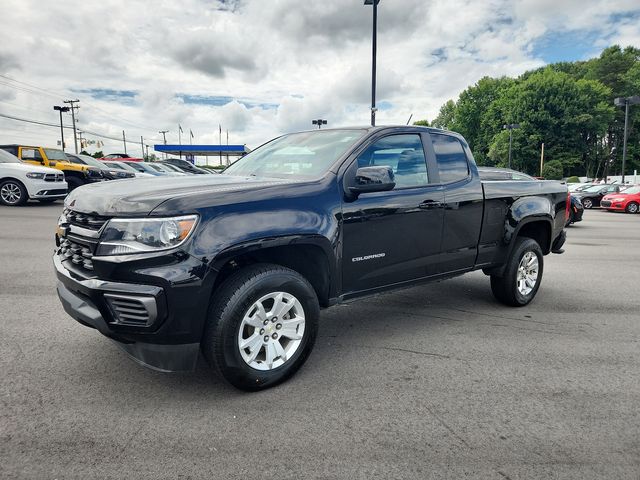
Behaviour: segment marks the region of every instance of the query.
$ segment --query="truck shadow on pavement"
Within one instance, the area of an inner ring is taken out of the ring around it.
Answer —
[[[296,383],[315,383],[314,377],[329,378],[336,372],[335,356],[344,349],[367,349],[367,356],[385,356],[385,350],[404,350],[393,345],[404,345],[406,350],[447,359],[447,354],[437,352],[442,346],[433,346],[434,353],[412,350],[411,338],[429,339],[431,329],[436,326],[469,321],[467,310],[485,310],[489,312],[503,309],[506,315],[513,310],[502,307],[493,300],[487,281],[483,281],[481,276],[475,279],[471,276],[460,277],[443,282],[414,287],[399,292],[377,295],[357,302],[342,304],[321,312],[320,328],[315,349],[304,367],[288,382],[272,390],[295,388]],[[100,361],[110,365],[119,373],[96,382],[95,377],[104,374],[96,371],[96,366],[83,361],[75,360],[79,356],[69,355],[68,366],[80,377],[91,378],[93,386],[110,390],[115,387],[126,395],[154,397],[163,396],[170,392],[176,398],[184,399],[213,398],[217,397],[236,398],[247,394],[229,386],[200,356],[195,372],[164,373],[151,370],[136,363],[118,348],[102,338],[95,338],[100,347]],[[358,373],[347,366],[340,367],[342,377],[353,375],[352,381],[357,380]],[[116,387],[112,382],[121,384]],[[348,350],[345,356],[350,357]]]

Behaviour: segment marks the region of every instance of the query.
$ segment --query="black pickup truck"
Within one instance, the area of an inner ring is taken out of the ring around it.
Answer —
[[[309,356],[318,331],[319,311],[343,301],[481,269],[490,277],[493,294],[502,304],[524,306],[535,297],[542,279],[544,255],[562,252],[568,195],[566,185],[549,181],[482,181],[465,139],[455,133],[421,127],[405,126],[316,130],[286,135],[264,144],[217,175],[128,180],[80,187],[68,196],[57,228],[54,261],[58,279],[58,293],[65,310],[78,321],[103,333],[143,365],[164,371],[193,370],[200,352],[233,386],[253,391],[275,385],[292,375]]]

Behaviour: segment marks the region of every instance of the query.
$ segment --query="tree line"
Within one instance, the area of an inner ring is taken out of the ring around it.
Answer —
[[[540,175],[540,157],[543,142],[545,166],[542,175],[546,178],[559,178],[576,175],[597,178],[621,174],[624,121],[624,108],[614,107],[614,98],[640,95],[640,49],[632,47],[622,48],[616,45],[605,49],[599,57],[584,61],[557,63],[526,72],[517,78],[483,78],[462,92],[456,101],[450,99],[440,109],[438,116],[431,122],[431,126],[459,132],[466,138],[478,164],[504,167],[508,165],[509,131],[503,128],[507,124],[518,124],[519,128],[512,130],[512,167],[533,175]],[[626,173],[631,174],[635,168],[640,170],[640,105],[630,106]],[[414,124],[430,124],[425,119]]]

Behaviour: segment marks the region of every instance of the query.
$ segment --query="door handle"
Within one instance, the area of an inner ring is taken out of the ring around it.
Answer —
[[[426,210],[433,209],[442,208],[444,204],[441,202],[431,200],[427,200],[418,205],[418,208]]]

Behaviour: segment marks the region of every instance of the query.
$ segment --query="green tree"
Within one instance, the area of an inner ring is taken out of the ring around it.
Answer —
[[[453,100],[448,100],[445,104],[441,106],[438,116],[433,120],[432,125],[433,127],[438,128],[451,130],[455,130],[455,119],[456,105]]]
[[[102,150],[95,152],[92,156],[95,158],[100,158],[104,157],[104,154]]]
[[[542,175],[545,179],[558,180],[562,179],[563,175],[563,166],[561,162],[557,160],[554,160],[544,164],[543,168]]]
[[[420,126],[430,127],[429,121],[425,119],[421,120],[418,120],[414,122],[413,121],[413,125]]]

